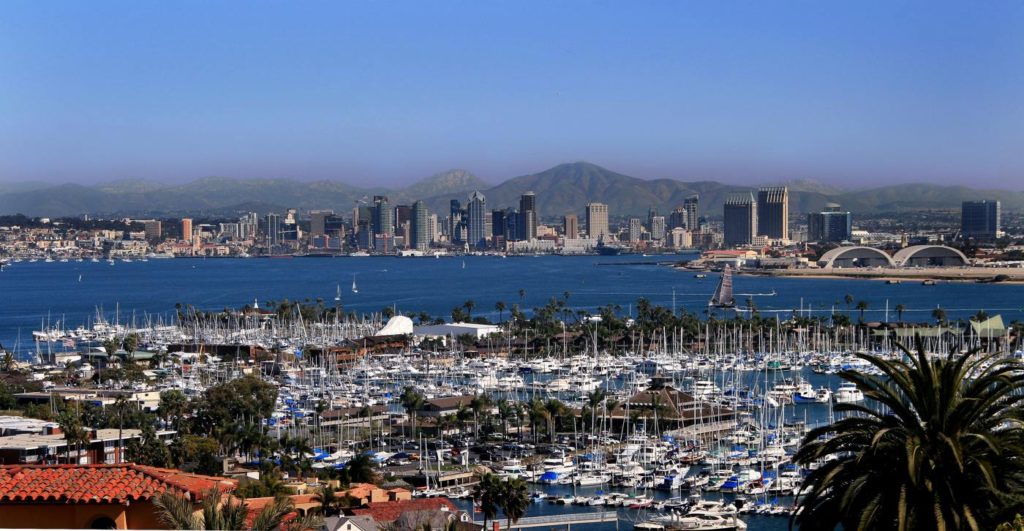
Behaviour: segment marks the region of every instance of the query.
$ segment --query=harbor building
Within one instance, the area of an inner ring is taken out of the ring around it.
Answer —
[[[771,240],[784,240],[789,237],[788,222],[789,214],[788,187],[763,187],[758,191],[757,202],[757,235],[766,237]]]
[[[962,206],[961,230],[963,238],[995,239],[999,237],[1001,208],[999,200],[982,200],[978,201],[963,201]]]
[[[758,204],[750,192],[731,195],[724,204],[724,245],[729,246],[739,246],[752,244],[757,233],[758,217]]]

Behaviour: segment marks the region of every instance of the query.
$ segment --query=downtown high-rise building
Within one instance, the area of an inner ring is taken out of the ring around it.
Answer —
[[[588,203],[586,206],[586,213],[585,217],[587,234],[589,238],[596,239],[607,239],[610,234],[609,225],[609,210],[607,205],[602,203]]]
[[[537,234],[538,216],[536,204],[536,196],[534,192],[529,191],[522,195],[520,199],[519,218],[520,228],[519,235],[521,240],[530,240],[535,239]]]
[[[689,229],[686,210],[683,206],[678,207],[669,215],[667,223],[668,225],[667,229],[670,230],[678,228]]]
[[[961,230],[963,238],[975,238],[994,239],[999,236],[1000,228],[1001,204],[996,200],[981,200],[979,201],[963,201],[962,206]]]
[[[628,219],[628,239],[630,243],[636,243],[641,240],[643,232],[643,227],[640,218],[632,217]]]
[[[409,247],[416,250],[425,251],[429,249],[432,239],[430,223],[430,216],[427,208],[423,201],[419,201],[414,202],[411,208],[410,230],[411,242],[409,242]]]
[[[279,245],[281,242],[281,234],[282,230],[281,221],[281,215],[274,213],[268,213],[266,217],[266,237],[267,247],[273,247]]]
[[[757,203],[757,235],[767,237],[773,240],[786,240],[789,236],[788,226],[789,206],[788,187],[765,187],[758,190]]]
[[[326,235],[326,220],[328,216],[333,216],[334,212],[333,210],[314,210],[310,212],[310,235],[314,237]]]
[[[566,214],[563,218],[563,231],[565,238],[573,239],[577,238],[579,234],[578,219],[576,214]]]
[[[808,214],[807,242],[840,242],[852,240],[852,216],[850,212],[842,210],[839,204],[828,203],[823,211]]]
[[[731,246],[748,245],[752,243],[757,234],[758,220],[758,204],[753,195],[748,192],[731,195],[724,203],[724,245]]]
[[[695,231],[699,229],[699,196],[695,194],[685,199],[682,207],[686,214],[686,223],[685,228],[691,231]]]
[[[394,213],[391,207],[387,196],[374,196],[372,227],[373,234],[388,237],[394,234]]]
[[[650,224],[650,229],[651,239],[660,241],[665,239],[666,233],[666,221],[664,216],[656,216],[651,217]]]
[[[489,234],[487,229],[488,225],[487,220],[486,200],[485,196],[479,191],[474,191],[469,197],[467,208],[467,242],[470,246],[478,248],[486,248]]]
[[[182,218],[180,224],[181,240],[187,241],[191,241],[193,238],[193,223],[191,218]]]

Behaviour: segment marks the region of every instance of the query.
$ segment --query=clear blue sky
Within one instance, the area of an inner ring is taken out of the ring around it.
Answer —
[[[395,185],[458,166],[494,182],[568,161],[587,160],[635,176],[750,183],[801,178],[848,186],[917,181],[1024,188],[1024,2],[774,1],[416,1],[412,2],[72,1],[6,0],[0,3],[0,182],[36,180],[90,182],[129,178],[182,181],[208,176],[322,178]]]

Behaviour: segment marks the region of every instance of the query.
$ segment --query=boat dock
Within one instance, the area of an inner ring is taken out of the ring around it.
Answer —
[[[507,524],[507,520],[500,518],[493,520],[492,531],[546,527],[547,528],[564,526],[567,531],[574,525],[609,523],[614,522],[618,530],[619,517],[616,511],[596,511],[594,512],[584,512],[568,514],[552,515],[521,518],[510,527]],[[482,524],[482,521],[477,521],[476,524]]]

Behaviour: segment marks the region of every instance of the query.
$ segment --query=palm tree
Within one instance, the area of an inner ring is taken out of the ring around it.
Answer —
[[[14,356],[11,352],[7,351],[3,354],[2,367],[2,371],[8,373],[12,372],[14,368],[15,364]]]
[[[328,516],[338,514],[340,511],[340,499],[335,492],[333,488],[327,485],[323,485],[318,492],[312,498],[320,504],[320,511],[323,515]]]
[[[500,489],[501,485],[498,477],[490,473],[485,473],[480,477],[479,481],[474,487],[472,491],[472,497],[477,507],[483,515],[483,529],[487,530],[487,521],[495,518],[497,513],[501,497]]]
[[[990,529],[1024,510],[1024,501],[1019,494],[1024,486],[1024,435],[1021,406],[1024,401],[1024,364],[1012,358],[1002,358],[995,354],[979,356],[976,350],[960,356],[929,358],[919,337],[916,355],[901,346],[907,361],[882,359],[866,354],[857,354],[882,374],[878,376],[845,370],[840,376],[855,384],[873,404],[840,404],[834,409],[849,416],[809,432],[793,461],[800,465],[821,464],[808,476],[794,521],[802,531],[833,528],[861,529]]]
[[[503,322],[503,313],[506,309],[506,302],[498,300],[495,304],[495,310],[499,312],[499,323]]]
[[[938,324],[944,324],[946,320],[946,312],[940,307],[936,307],[931,314]]]
[[[476,303],[471,299],[464,302],[462,306],[466,309],[470,322],[472,319],[472,312],[476,305]]]
[[[900,303],[895,306],[895,311],[897,312],[898,316],[898,320],[902,323],[903,319],[903,315],[906,310],[906,306],[904,304]]]
[[[857,302],[856,308],[860,313],[859,319],[862,324],[864,320],[864,314],[866,310],[867,310],[869,306],[867,301],[862,300]]]
[[[425,401],[424,397],[420,394],[411,386],[406,386],[400,398],[400,402],[406,410],[410,418],[412,432],[414,436],[416,432],[416,412],[424,405]]]
[[[507,526],[510,530],[512,525],[518,521],[526,512],[530,504],[527,487],[525,480],[518,478],[507,479],[502,485],[500,490],[501,494],[500,503],[502,510],[505,514],[508,522]]]
[[[372,483],[376,479],[376,475],[373,462],[369,454],[365,453],[355,456],[346,463],[345,470],[350,481],[358,483]]]

